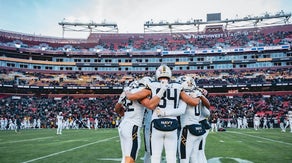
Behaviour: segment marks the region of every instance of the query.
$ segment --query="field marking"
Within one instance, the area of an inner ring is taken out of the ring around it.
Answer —
[[[101,140],[86,144],[79,146],[69,149],[54,153],[44,156],[40,157],[30,160],[22,162],[23,163],[27,163],[32,162],[43,159],[57,155],[67,152],[75,150],[81,148],[91,145],[96,144],[98,143],[107,141],[118,137],[119,136],[114,136],[116,137],[113,137]]]
[[[221,163],[221,160],[219,159],[224,158],[230,159],[238,163],[254,163],[248,160],[244,160],[239,158],[227,157],[214,157],[216,158],[211,158],[206,161],[209,163]]]
[[[49,139],[54,137],[52,136],[48,137],[44,137],[40,138],[28,139],[21,140],[13,141],[4,142],[0,143],[0,145],[4,144],[15,143],[23,142],[30,141],[40,140],[45,139]]]
[[[285,142],[271,139],[257,136],[246,134],[234,131],[227,131],[228,133],[232,133],[244,135],[256,138],[265,140],[275,142],[284,144],[288,145],[292,145],[292,143]]]

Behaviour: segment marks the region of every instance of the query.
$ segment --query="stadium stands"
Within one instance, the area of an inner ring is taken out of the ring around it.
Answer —
[[[210,93],[209,97],[212,107],[212,114],[217,116],[226,124],[230,121],[235,123],[237,117],[246,116],[252,124],[253,115],[257,114],[278,120],[281,115],[292,109],[291,98],[292,77],[291,73],[292,57],[291,47],[292,35],[292,24],[286,25],[227,30],[222,30],[222,26],[210,26],[205,32],[181,33],[108,34],[100,33],[91,33],[87,39],[69,39],[31,35],[0,30],[0,117],[6,119],[13,119],[16,113],[26,120],[32,121],[40,117],[43,128],[54,127],[55,115],[61,110],[66,113],[65,118],[71,121],[77,120],[81,123],[83,119],[99,117],[101,127],[113,127],[112,122],[120,118],[113,111],[113,106],[124,85],[129,81],[146,76],[154,76],[154,70],[163,62],[172,67],[174,78],[185,74],[189,74],[195,77],[198,86],[207,89]]]

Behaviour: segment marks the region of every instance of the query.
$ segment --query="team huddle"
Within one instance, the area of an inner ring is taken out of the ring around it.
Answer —
[[[207,119],[210,115],[209,107],[210,103],[206,97],[207,93],[206,89],[197,88],[194,79],[189,76],[184,76],[178,77],[175,81],[171,80],[172,76],[171,69],[166,65],[161,65],[156,71],[156,81],[150,77],[144,77],[140,80],[131,82],[123,91],[115,107],[115,111],[123,117],[119,127],[119,132],[122,154],[122,163],[134,163],[137,157],[141,142],[140,130],[143,129],[144,142],[145,146],[144,163],[160,163],[162,158],[162,153],[164,148],[167,163],[176,163],[178,159],[180,163],[202,163],[207,162],[204,150],[206,138],[210,126]]]

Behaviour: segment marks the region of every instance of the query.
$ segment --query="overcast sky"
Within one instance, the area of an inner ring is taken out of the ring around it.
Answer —
[[[58,22],[60,22],[65,18],[66,20],[84,22],[92,21],[98,23],[106,22],[107,23],[115,23],[118,25],[119,33],[143,33],[144,29],[143,24],[147,21],[152,20],[155,22],[163,21],[172,22],[178,21],[185,22],[194,19],[201,19],[206,22],[206,13],[221,13],[221,17],[224,21],[227,18],[242,18],[249,15],[254,16],[260,16],[267,12],[273,15],[282,10],[287,14],[292,12],[292,0],[0,0],[0,29],[10,31],[47,36],[62,37],[62,29]],[[86,38],[90,33],[80,32],[73,32],[65,31],[65,38]]]

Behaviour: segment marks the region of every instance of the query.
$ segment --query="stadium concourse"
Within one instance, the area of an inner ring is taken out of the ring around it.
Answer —
[[[0,31],[0,102],[1,130],[14,129],[16,116],[21,117],[21,128],[55,128],[56,116],[61,110],[64,114],[64,128],[71,129],[88,128],[88,118],[90,122],[90,128],[94,128],[94,119],[98,119],[98,128],[115,128],[119,123],[120,117],[115,113],[113,108],[124,85],[135,79],[145,76],[154,76],[154,71],[161,63],[165,63],[171,67],[174,75],[172,80],[182,75],[188,74],[194,77],[197,85],[208,90],[209,94],[208,98],[211,103],[211,117],[216,119],[218,128],[238,127],[238,118],[247,118],[248,126],[252,128],[255,115],[261,116],[261,127],[265,126],[263,119],[267,119],[268,127],[279,127],[281,117],[285,117],[288,111],[292,109],[291,99],[292,93],[291,87],[292,83],[291,67],[292,63],[291,41],[292,37],[292,24],[275,26],[258,27],[229,30],[220,30],[186,33],[115,34],[101,33],[91,33],[87,39],[70,39],[38,36],[14,32]]]

